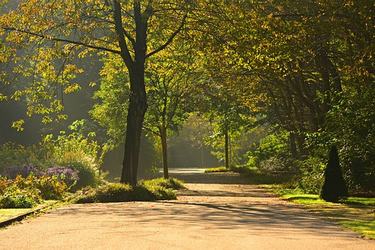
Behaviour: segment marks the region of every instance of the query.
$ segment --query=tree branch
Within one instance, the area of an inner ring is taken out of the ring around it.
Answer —
[[[48,40],[73,44],[82,46],[93,49],[110,52],[112,53],[119,54],[122,52],[117,50],[116,50],[100,46],[97,46],[78,41],[70,40],[71,39],[58,38],[33,32],[31,31],[24,30],[10,27],[0,27],[0,29],[2,29],[6,31],[16,32],[25,34],[36,37],[42,38]]]
[[[146,55],[146,58],[150,57],[165,49],[168,45],[172,43],[174,39],[180,32],[184,26],[186,22],[187,16],[187,14],[185,14],[182,19],[181,23],[177,29],[169,38],[165,43],[155,50]]]
[[[124,61],[128,69],[131,69],[133,64],[133,60],[131,56],[130,52],[125,39],[125,36],[122,19],[122,14],[121,5],[119,1],[117,0],[113,0],[113,13],[115,24],[115,28],[118,38],[119,45],[121,50],[120,54]]]

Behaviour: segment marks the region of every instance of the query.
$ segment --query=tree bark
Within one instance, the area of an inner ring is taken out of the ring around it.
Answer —
[[[167,136],[167,131],[165,127],[161,127],[163,128],[160,128],[160,135],[162,151],[162,155],[163,169],[164,178],[167,179],[169,178],[168,165],[168,161]]]
[[[229,160],[229,132],[227,128],[226,128],[224,132],[225,146],[225,166],[228,170],[230,165]]]
[[[129,71],[130,80],[131,86],[131,94],[130,94],[128,111],[127,120],[127,127],[125,141],[125,150],[123,164],[122,174],[121,178],[121,182],[130,184],[134,187],[137,183],[137,173],[139,157],[141,136],[144,118],[147,108],[147,102],[144,79],[144,68],[142,64],[138,69],[133,72]]]

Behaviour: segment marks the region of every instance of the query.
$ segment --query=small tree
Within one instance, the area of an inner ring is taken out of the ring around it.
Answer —
[[[329,156],[329,160],[325,172],[325,178],[323,186],[321,192],[321,198],[326,201],[337,202],[340,198],[348,196],[348,192],[346,184],[343,177],[339,160],[338,151],[336,146],[332,146],[330,150]]]

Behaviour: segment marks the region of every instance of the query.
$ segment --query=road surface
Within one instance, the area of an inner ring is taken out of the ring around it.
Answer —
[[[54,210],[37,218],[31,218],[19,224],[13,225],[0,231],[0,249],[187,249],[198,250],[203,249],[223,249],[227,250],[238,249],[286,249],[290,250],[329,249],[375,249],[375,241],[361,239],[356,234],[315,216],[294,205],[285,202],[276,198],[253,185],[247,185],[245,179],[232,174],[224,174],[210,175],[196,172],[183,171],[174,174],[187,180],[189,190],[182,191],[177,201],[116,203],[102,204],[72,205]]]

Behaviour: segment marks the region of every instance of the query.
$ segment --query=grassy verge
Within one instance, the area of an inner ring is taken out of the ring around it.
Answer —
[[[223,166],[219,166],[221,167],[210,168],[206,169],[205,172],[206,173],[214,173],[225,172],[229,172],[230,170]]]
[[[176,190],[183,189],[184,187],[182,182],[176,179],[171,178],[167,180],[161,178],[157,179],[141,181],[136,187],[131,187],[130,185],[117,183],[108,183],[97,188],[90,188],[82,190],[73,201],[75,203],[93,203],[116,202],[139,201],[171,200],[176,199]]]
[[[285,200],[305,206],[311,211],[315,213],[330,219],[342,225],[343,226],[359,233],[363,236],[370,239],[375,239],[375,198],[350,197],[337,203],[327,202],[319,198],[318,195],[304,193],[300,190],[288,189],[284,188],[280,185],[263,185],[263,187],[268,188]]]
[[[26,209],[0,209],[0,222],[2,222],[12,218],[23,214],[29,212],[33,210],[33,209],[28,208]]]
[[[50,206],[58,202],[59,201],[52,200],[48,200],[50,201],[45,201],[36,207],[32,208],[14,208],[4,209],[0,209],[0,222],[3,222],[15,217],[22,215],[26,213],[38,210],[42,208]]]

